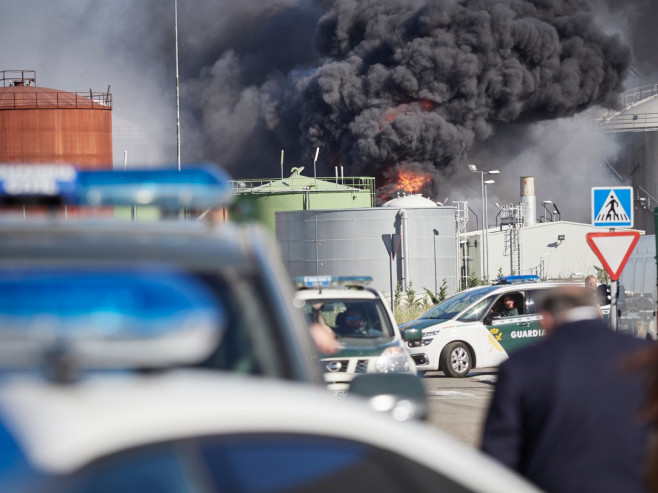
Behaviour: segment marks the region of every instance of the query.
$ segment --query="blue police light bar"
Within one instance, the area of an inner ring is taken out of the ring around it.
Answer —
[[[308,288],[349,287],[352,286],[365,286],[370,284],[374,279],[370,276],[334,276],[327,275],[323,276],[310,276],[296,277],[294,281],[295,287],[299,289]]]
[[[184,207],[200,209],[225,205],[230,202],[231,196],[228,175],[217,167],[206,165],[179,170],[173,169],[137,169],[120,171],[104,170],[76,170],[73,166],[61,165],[0,165],[0,202],[18,204],[22,203],[103,206],[138,205],[152,205],[165,209],[176,210]]]
[[[509,276],[502,276],[498,278],[499,284],[508,284],[530,282],[539,282],[540,278],[536,275],[511,275]]]
[[[164,209],[177,209],[184,207],[200,209],[217,206],[226,205],[231,199],[228,175],[214,167],[207,166],[200,168],[187,168],[180,171],[173,169],[150,169],[119,171],[78,171],[77,196],[80,204],[101,206],[106,205],[155,205]]]

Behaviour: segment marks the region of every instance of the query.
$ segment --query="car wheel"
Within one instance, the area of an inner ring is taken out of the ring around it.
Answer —
[[[463,377],[467,376],[472,366],[472,360],[470,352],[466,345],[460,342],[454,342],[447,345],[442,352],[441,361],[441,368],[444,373],[452,377]]]

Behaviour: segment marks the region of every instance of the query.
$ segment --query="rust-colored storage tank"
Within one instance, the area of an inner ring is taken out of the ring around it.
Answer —
[[[67,163],[83,169],[113,169],[112,147],[111,94],[98,92],[76,93],[37,87],[35,71],[0,70],[0,162],[19,163]]]

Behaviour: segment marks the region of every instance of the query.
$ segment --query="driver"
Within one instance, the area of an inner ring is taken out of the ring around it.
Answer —
[[[357,334],[364,335],[381,335],[381,332],[375,330],[370,327],[364,315],[360,309],[351,306],[345,313],[343,325],[340,329],[341,335],[353,335]]]
[[[515,300],[513,296],[509,295],[505,295],[502,301],[502,303],[496,311],[493,311],[493,317],[510,317],[518,315],[518,310],[515,305]]]

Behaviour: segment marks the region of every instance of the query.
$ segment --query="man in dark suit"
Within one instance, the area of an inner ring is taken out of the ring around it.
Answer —
[[[639,420],[638,411],[644,399],[644,385],[639,375],[622,368],[628,357],[647,347],[644,341],[613,332],[602,320],[591,291],[581,287],[571,286],[557,288],[546,295],[541,305],[542,324],[548,336],[539,343],[516,351],[500,367],[495,391],[485,423],[482,441],[483,450],[549,492],[565,492],[628,493],[645,491],[642,479],[642,470],[648,443],[648,428]]]

